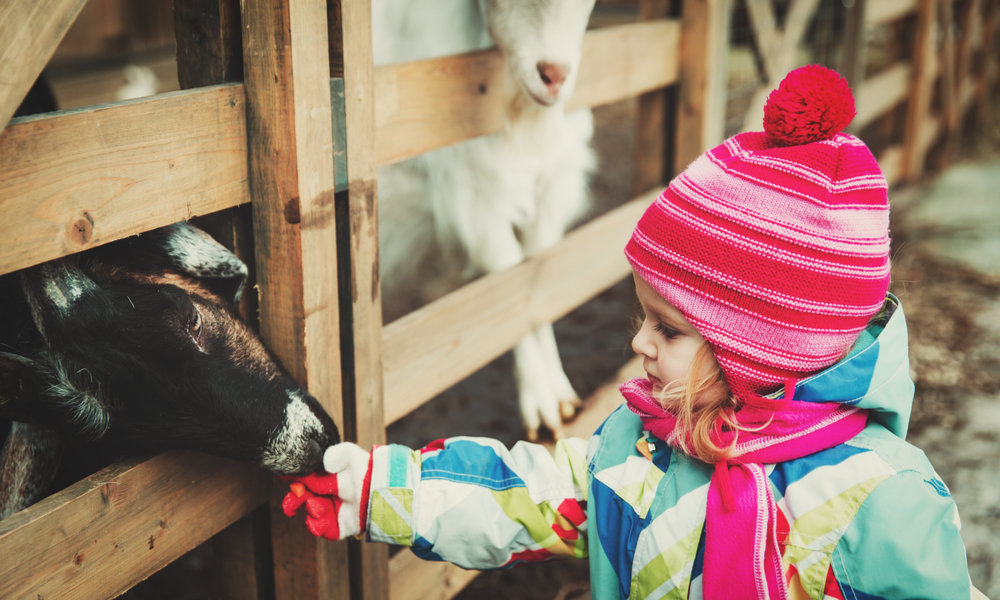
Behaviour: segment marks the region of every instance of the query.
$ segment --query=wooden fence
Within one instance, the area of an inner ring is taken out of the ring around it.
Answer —
[[[377,258],[377,167],[502,128],[502,59],[496,50],[373,69],[369,0],[174,0],[180,92],[12,120],[10,116],[69,28],[85,0],[0,0],[0,126],[0,273],[6,273],[183,219],[212,214],[203,224],[255,268],[261,335],[292,375],[319,398],[347,438],[364,445],[384,442],[385,427],[507,350],[536,325],[557,319],[629,273],[620,250],[642,211],[670,174],[722,139],[730,0],[677,0],[674,18],[667,0],[639,0],[639,22],[587,32],[576,91],[567,108],[595,106],[639,96],[635,199],[570,234],[561,243],[507,271],[484,277],[383,328]],[[441,563],[424,563],[403,552],[390,560],[385,545],[317,542],[300,523],[279,515],[283,486],[257,468],[194,453],[172,452],[118,463],[0,522],[0,598],[115,597],[213,535],[228,596],[235,598],[450,598],[476,574]],[[985,105],[996,81],[997,0],[855,0],[853,34],[915,14],[918,31],[914,56],[856,83],[859,130],[907,103],[905,139],[880,151],[879,161],[893,182],[920,176],[928,150],[942,135],[954,148],[967,110]],[[782,30],[764,0],[749,0],[766,43],[759,45],[771,80],[793,65],[780,54],[794,43],[817,2],[795,0]],[[934,82],[941,79],[944,99],[935,113],[931,101]],[[957,42],[949,33],[955,21],[966,34]],[[243,313],[255,317],[252,298]]]

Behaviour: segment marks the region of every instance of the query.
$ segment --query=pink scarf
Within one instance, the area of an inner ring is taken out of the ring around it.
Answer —
[[[777,537],[777,507],[762,464],[782,462],[811,454],[847,441],[865,428],[868,411],[834,402],[818,403],[793,400],[795,380],[787,380],[784,399],[752,397],[744,401],[738,415],[739,424],[755,431],[739,431],[734,458],[717,463],[709,486],[706,522],[706,543],[703,579],[703,597],[707,600],[736,598],[762,600],[773,598],[788,600],[787,585],[784,579]],[[674,415],[663,409],[652,395],[652,384],[644,379],[633,379],[619,387],[631,411],[640,416],[647,431],[671,445],[678,445],[674,431],[677,421]],[[725,446],[738,436],[736,431],[716,430],[716,443]]]

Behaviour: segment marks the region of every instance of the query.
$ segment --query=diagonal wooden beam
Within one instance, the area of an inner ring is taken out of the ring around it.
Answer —
[[[87,0],[0,0],[0,129],[6,126],[17,108],[45,66]]]
[[[760,52],[768,84],[756,90],[744,118],[743,131],[751,131],[760,130],[767,96],[796,65],[796,50],[806,31],[808,25],[819,4],[819,0],[795,0],[789,9],[782,30],[777,29],[772,0],[747,0],[747,5],[758,48]]]

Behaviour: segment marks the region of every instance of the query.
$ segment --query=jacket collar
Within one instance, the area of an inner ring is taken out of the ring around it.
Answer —
[[[907,330],[903,311],[899,301],[894,295],[888,294],[885,314],[862,333],[846,358],[825,370],[799,382],[796,386],[795,399],[812,402],[837,402],[869,409],[871,418],[900,438],[905,439],[912,407],[914,387],[909,371]],[[783,391],[778,391],[771,397],[783,397]]]

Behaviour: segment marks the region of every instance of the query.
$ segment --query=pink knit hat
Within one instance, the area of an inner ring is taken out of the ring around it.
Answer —
[[[776,390],[787,378],[802,379],[837,363],[883,304],[890,279],[887,184],[869,148],[854,136],[839,133],[855,115],[853,98],[846,81],[833,71],[817,65],[794,70],[768,98],[763,132],[741,133],[701,156],[678,176],[641,218],[624,252],[635,271],[687,318],[711,346],[734,395],[763,394]]]

